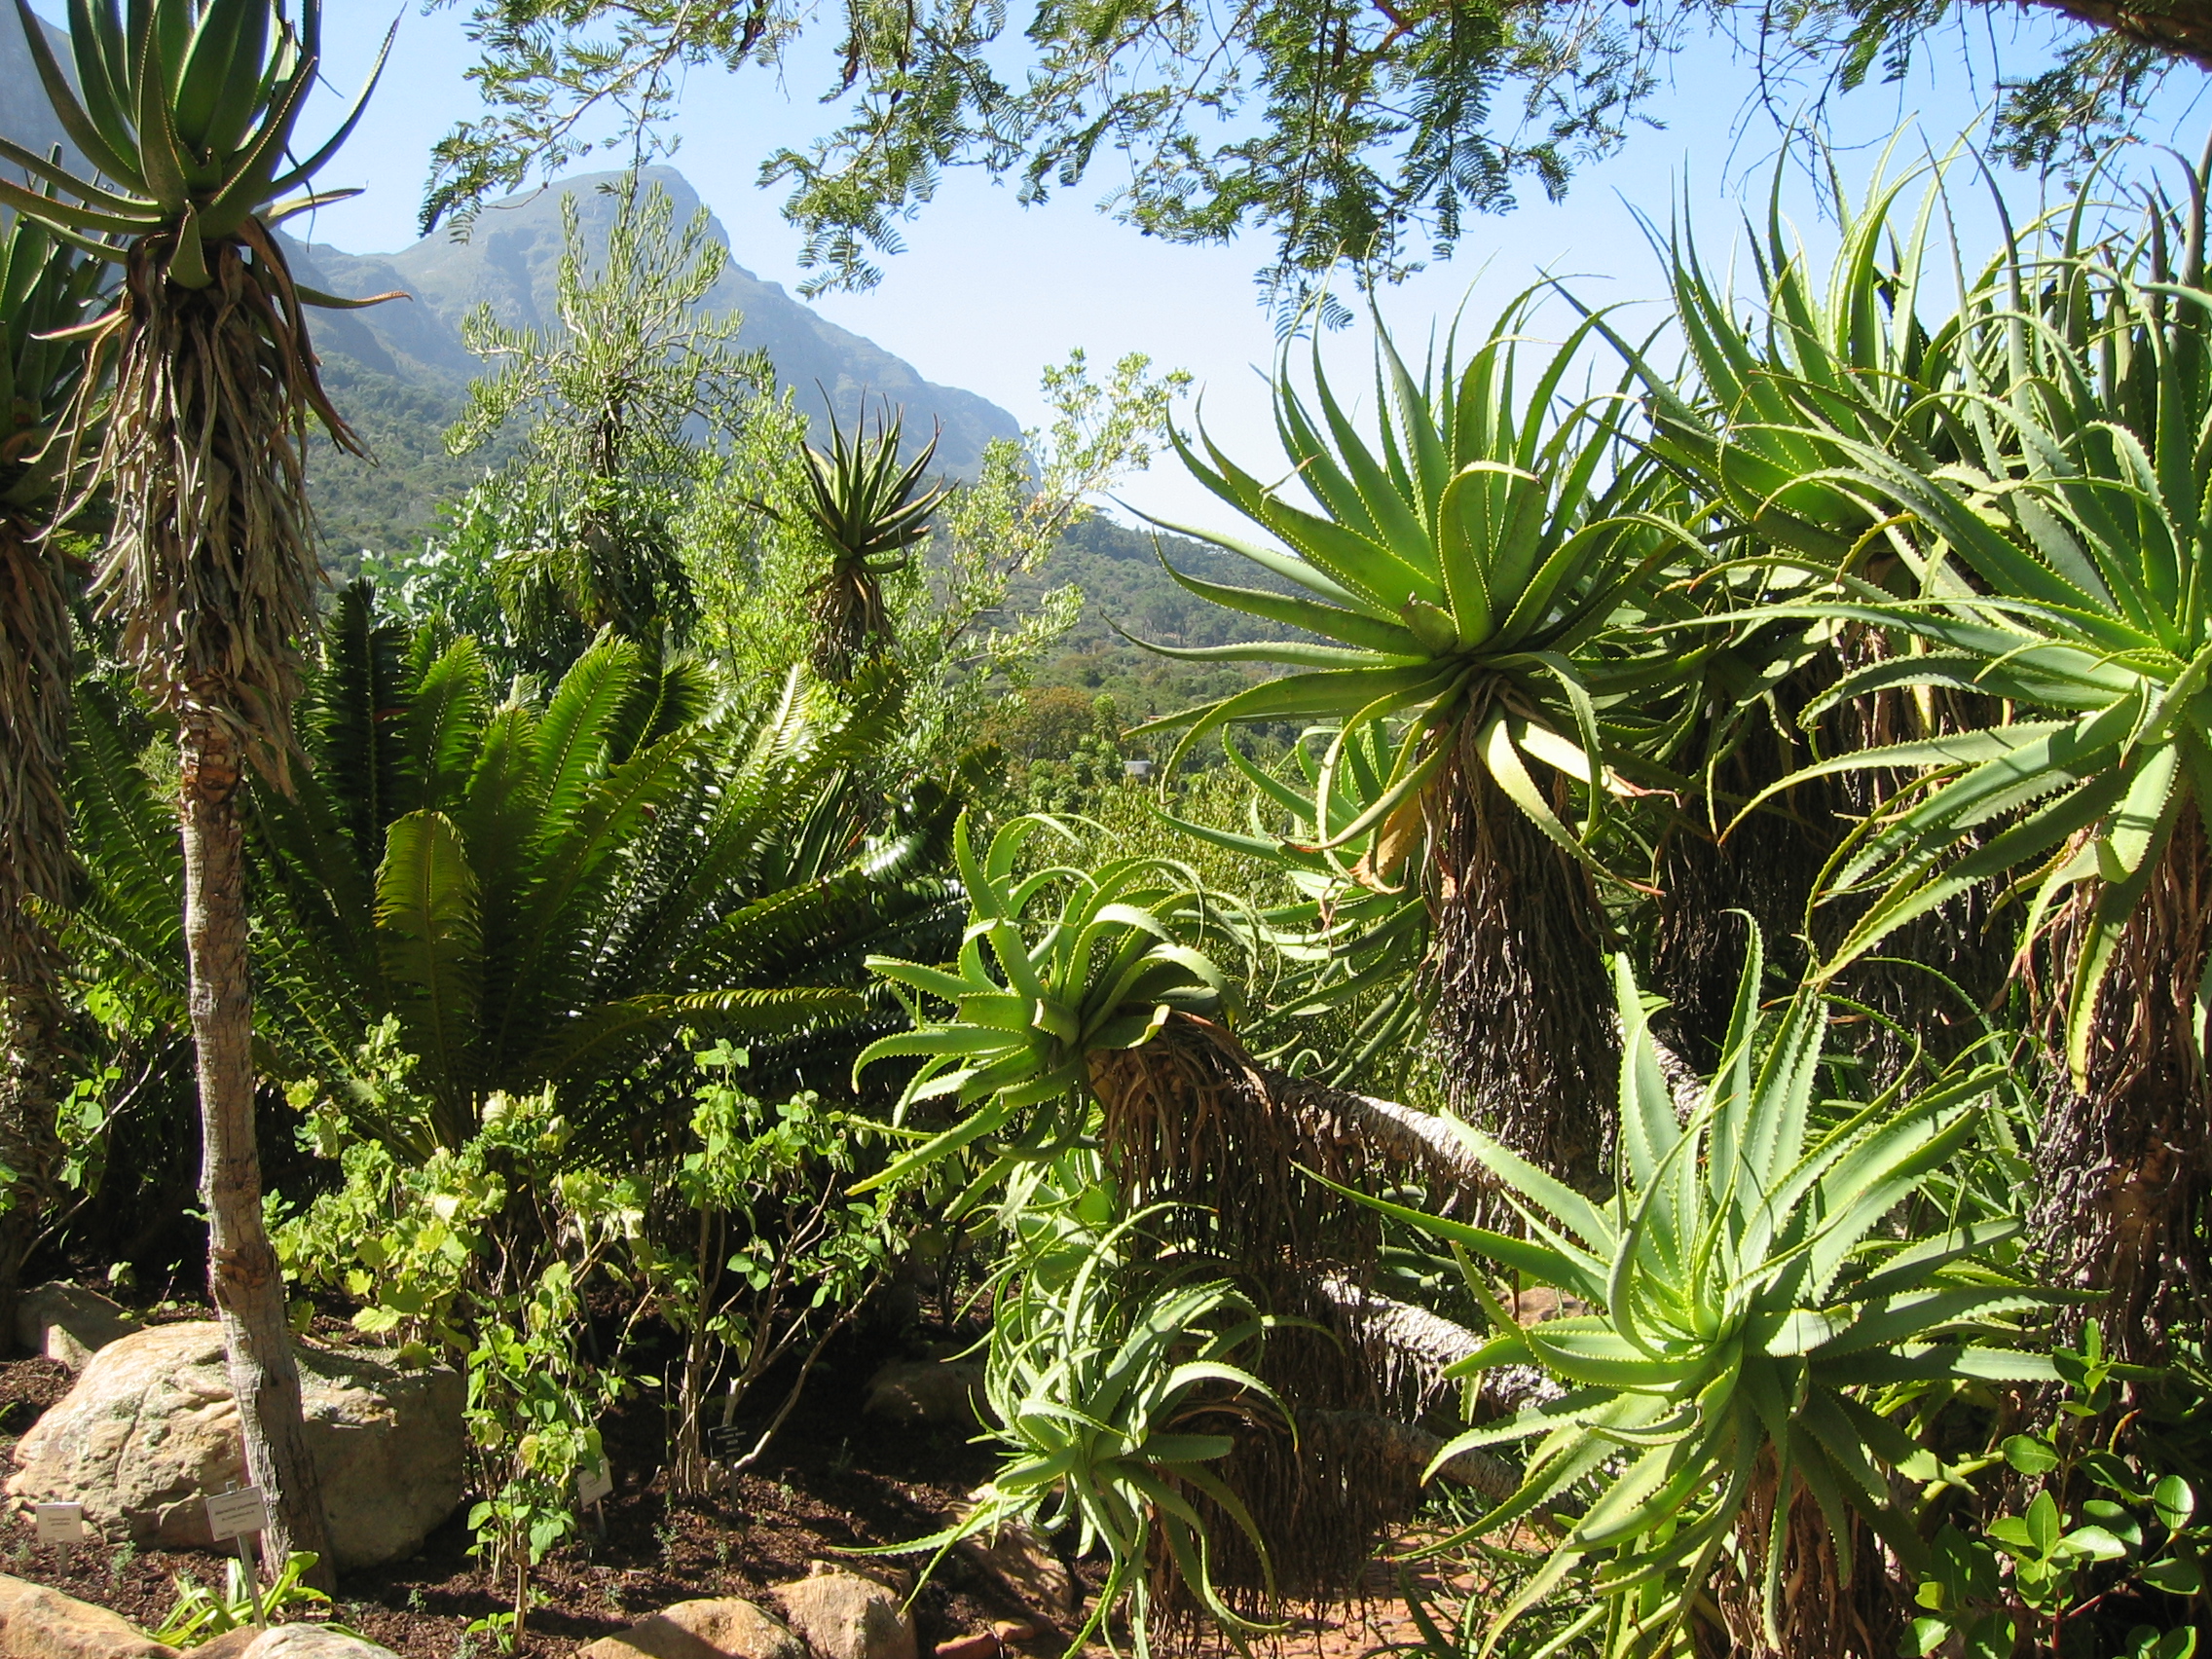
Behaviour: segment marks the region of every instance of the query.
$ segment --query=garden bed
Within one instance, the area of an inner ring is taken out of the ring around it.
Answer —
[[[954,1429],[899,1427],[860,1414],[866,1369],[857,1365],[824,1369],[759,1466],[739,1479],[735,1493],[700,1504],[670,1503],[665,1491],[663,1419],[655,1401],[636,1402],[603,1425],[618,1491],[604,1506],[607,1527],[554,1552],[535,1577],[540,1600],[521,1653],[562,1656],[672,1602],[702,1596],[756,1596],[843,1550],[917,1538],[935,1530],[990,1473],[990,1456]],[[466,1636],[469,1623],[502,1606],[466,1552],[470,1537],[457,1513],[412,1560],[346,1577],[334,1615],[408,1659],[451,1659],[458,1650],[490,1651],[490,1639]],[[28,1519],[10,1518],[0,1525],[6,1570],[114,1609],[147,1630],[157,1628],[176,1599],[175,1574],[220,1584],[224,1558],[203,1552],[138,1551],[127,1545],[64,1552],[36,1545]],[[922,1648],[1031,1613],[965,1562],[947,1560],[913,1604]],[[67,1389],[68,1373],[42,1358],[0,1362],[0,1422],[12,1440]]]

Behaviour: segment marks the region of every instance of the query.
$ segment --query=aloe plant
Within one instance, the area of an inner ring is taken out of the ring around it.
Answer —
[[[1001,1273],[985,1382],[1001,1465],[958,1525],[903,1549],[940,1548],[1018,1521],[1049,1534],[1074,1529],[1077,1555],[1104,1551],[1108,1576],[1067,1650],[1075,1653],[1113,1617],[1125,1612],[1139,1659],[1151,1652],[1151,1627],[1170,1578],[1222,1629],[1239,1638],[1265,1628],[1231,1608],[1215,1582],[1213,1523],[1193,1501],[1200,1497],[1237,1529],[1265,1570],[1269,1553],[1257,1521],[1214,1468],[1235,1449],[1234,1430],[1256,1418],[1282,1424],[1283,1404],[1249,1368],[1274,1324],[1233,1280],[1207,1274],[1217,1265],[1130,1247],[1155,1212],[1140,1212],[1108,1224],[1097,1160],[1078,1152],[1054,1161],[1021,1211],[1025,1237]]]
[[[45,1220],[59,1153],[53,1129],[64,1017],[56,981],[61,959],[40,908],[65,906],[73,888],[68,821],[63,795],[68,738],[74,626],[70,608],[81,588],[81,565],[58,535],[70,493],[60,425],[87,390],[88,348],[77,328],[102,302],[104,264],[19,213],[0,234],[0,1158],[14,1196],[0,1218],[0,1311],[15,1294],[19,1268]]]
[[[1182,658],[1276,662],[1290,673],[1153,723],[1184,728],[1173,760],[1207,733],[1242,720],[1297,720],[1334,728],[1304,817],[1324,830],[1322,846],[1349,845],[1377,829],[1390,845],[1429,832],[1429,855],[1412,874],[1435,913],[1439,1026],[1456,1101],[1527,1151],[1586,1185],[1602,1180],[1609,1132],[1604,1114],[1613,1040],[1604,1020],[1603,950],[1612,926],[1595,888],[1608,873],[1589,846],[1611,819],[1605,804],[1664,724],[1660,708],[1683,682],[1679,662],[1635,649],[1654,570],[1698,548],[1669,514],[1675,481],[1627,440],[1629,381],[1576,401],[1565,389],[1594,318],[1533,354],[1523,338],[1534,301],[1524,295],[1462,360],[1453,338],[1415,372],[1385,333],[1377,334],[1374,435],[1356,426],[1315,354],[1308,396],[1284,358],[1273,385],[1286,482],[1271,487],[1200,434],[1203,455],[1176,440],[1193,476],[1271,538],[1260,542],[1198,527],[1167,526],[1239,555],[1275,581],[1270,588],[1232,586],[1170,571],[1194,594],[1305,636],[1192,649],[1152,648]],[[1374,788],[1358,777],[1364,747],[1379,733],[1388,750]],[[1523,1018],[1494,1020],[1497,1000],[1532,988]]]
[[[979,858],[965,814],[954,829],[954,857],[973,909],[953,970],[882,956],[867,958],[870,971],[908,992],[915,1029],[879,1039],[860,1053],[853,1076],[885,1059],[919,1057],[923,1061],[901,1095],[900,1120],[917,1105],[940,1100],[965,1115],[853,1189],[857,1192],[896,1183],[979,1140],[1020,1124],[970,1189],[983,1192],[1018,1161],[1050,1158],[1088,1132],[1091,1113],[1088,1059],[1096,1052],[1141,1047],[1178,1011],[1213,1014],[1234,1004],[1230,983],[1217,965],[1183,940],[1207,926],[1209,907],[1187,869],[1156,859],[1120,859],[1091,871],[1057,866],[1016,876],[1021,849],[1040,830],[1073,837],[1067,827],[1040,814],[1017,818],[999,830]],[[1037,928],[1033,914],[1064,888],[1064,895]]]
[[[1756,1016],[1762,955],[1752,936],[1721,1067],[1683,1116],[1662,1074],[1640,992],[1625,963],[1615,963],[1616,1004],[1625,1036],[1620,1085],[1622,1169],[1609,1200],[1575,1193],[1473,1127],[1458,1126],[1469,1151],[1499,1180],[1528,1230],[1518,1238],[1370,1197],[1361,1200],[1413,1227],[1585,1303],[1592,1311],[1521,1328],[1472,1273],[1496,1332],[1453,1371],[1464,1377],[1500,1365],[1541,1366],[1564,1386],[1559,1397],[1460,1434],[1438,1455],[1532,1441],[1521,1486],[1470,1528],[1490,1533],[1548,1510],[1563,1529],[1544,1567],[1501,1609],[1483,1651],[1580,1566],[1593,1563],[1611,1654],[1665,1652],[1699,1609],[1709,1573],[1731,1544],[1761,1565],[1767,1635],[1784,1650],[1781,1582],[1793,1505],[1813,1503],[1850,1574],[1850,1518],[1860,1515],[1902,1562],[1923,1564],[1926,1547],[1891,1502],[1889,1470],[1932,1476],[1936,1461],[1870,1402],[1870,1391],[1897,1384],[2043,1382],[2056,1375],[2008,1318],[2059,1300],[1988,1264],[2022,1229],[2012,1217],[1976,1218],[1897,1230],[1890,1222],[1975,1135],[1977,1107],[2005,1076],[1996,1064],[1954,1073],[1909,1098],[1899,1088],[1835,1113],[1818,1097],[1828,1016],[1817,991],[1798,994],[1762,1049]],[[1764,1495],[1771,1518],[1760,1536],[1754,1498]]]
[[[845,682],[864,653],[890,644],[890,623],[881,589],[882,577],[907,569],[913,547],[929,535],[931,515],[948,493],[948,487],[921,488],[939,443],[936,433],[911,461],[902,461],[903,421],[887,413],[871,437],[866,432],[865,415],[851,434],[831,417],[830,453],[802,446],[807,487],[802,505],[806,520],[829,556],[828,567],[809,588],[814,628],[813,660],[825,679]],[[771,506],[756,501],[756,508],[780,518]]]
[[[1435,983],[1427,968],[1435,937],[1418,874],[1429,856],[1429,828],[1419,818],[1374,825],[1347,842],[1335,833],[1382,791],[1391,754],[1382,732],[1373,726],[1343,747],[1332,822],[1317,823],[1319,750],[1335,741],[1332,728],[1308,731],[1277,769],[1261,767],[1225,740],[1226,758],[1252,788],[1246,830],[1234,831],[1163,812],[1166,821],[1187,835],[1272,866],[1298,897],[1258,914],[1255,933],[1278,967],[1264,1007],[1256,1007],[1240,1035],[1263,1057],[1342,1085],[1381,1067],[1403,1078],[1419,1059],[1419,1032],[1436,1005]],[[1316,1046],[1315,1016],[1350,1021],[1343,1043],[1332,1050]]]
[[[1168,769],[1204,734],[1231,721],[1300,719],[1335,724],[1346,742],[1384,720],[1398,733],[1384,789],[1332,837],[1346,840],[1386,818],[1442,773],[1460,746],[1545,835],[1578,859],[1585,848],[1530,774],[1530,763],[1573,780],[1597,813],[1610,746],[1595,705],[1605,689],[1605,667],[1587,653],[1652,567],[1683,544],[1676,525],[1650,510],[1665,479],[1621,444],[1626,387],[1559,408],[1565,380],[1596,319],[1584,319],[1548,356],[1525,390],[1515,378],[1531,303],[1525,297],[1501,315],[1463,365],[1453,342],[1416,377],[1385,331],[1377,330],[1376,397],[1387,414],[1373,443],[1353,426],[1315,354],[1310,373],[1316,416],[1282,364],[1273,382],[1277,428],[1289,473],[1320,508],[1314,512],[1247,472],[1201,433],[1205,460],[1176,433],[1177,451],[1198,482],[1288,549],[1281,550],[1198,527],[1164,526],[1235,554],[1293,585],[1295,593],[1234,587],[1168,571],[1199,598],[1318,638],[1197,647],[1147,647],[1178,659],[1276,662],[1294,672],[1139,729],[1185,727]],[[1332,795],[1342,743],[1331,750],[1319,789]]]
[[[2077,214],[2021,258],[2013,305],[1979,323],[2009,378],[1994,391],[1952,393],[1953,424],[1974,441],[1940,467],[1836,427],[1817,401],[1800,402],[1792,418],[1833,456],[1826,476],[1890,515],[1889,544],[1905,579],[1878,587],[1845,572],[1825,593],[1779,609],[1877,630],[1899,644],[1806,709],[1805,719],[1879,693],[1980,695],[1985,716],[1954,735],[1850,749],[1795,773],[1783,787],[1831,774],[1914,772],[1918,781],[1836,855],[1823,896],[1849,919],[1822,973],[1833,977],[1963,893],[2019,887],[2018,967],[2072,1084],[2041,1143],[2046,1238],[2072,1282],[2113,1291],[2112,1329],[2130,1358],[2155,1358],[2179,1287],[2176,1264],[2203,1259],[2188,1219],[2212,1186],[2212,1161],[2185,1154],[2206,1101],[2200,1057],[2212,977],[2196,898],[2212,869],[2203,820],[2212,786],[2212,717],[2201,688],[2212,658],[2212,604],[2203,593],[2203,501],[2212,482],[2212,296],[2203,276],[2204,179],[2178,212],[2158,207],[2139,234],[2083,252]]]
[[[344,304],[296,283],[273,227],[347,193],[313,193],[313,180],[353,130],[378,71],[330,139],[296,160],[294,134],[320,67],[321,0],[69,0],[71,82],[25,0],[14,7],[44,92],[61,128],[98,176],[84,176],[2,140],[0,154],[54,194],[0,180],[0,203],[124,270],[113,305],[88,328],[94,381],[111,361],[115,375],[93,472],[112,503],[113,527],[95,588],[150,698],[178,720],[180,810],[213,1287],[251,1475],[273,1497],[272,1549],[329,1558],[315,1472],[306,1445],[280,1279],[263,1222],[253,1114],[251,1019],[239,794],[243,767],[286,778],[299,676],[294,638],[311,623],[317,568],[309,528],[304,448],[311,420],[342,447],[359,447],[323,391],[304,313],[309,303]],[[71,443],[85,441],[94,411],[88,393],[71,410]]]

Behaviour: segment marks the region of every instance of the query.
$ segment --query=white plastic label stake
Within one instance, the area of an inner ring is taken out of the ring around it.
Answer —
[[[204,1501],[212,1537],[218,1542],[266,1530],[268,1526],[268,1512],[262,1489],[249,1486],[231,1492],[209,1495]]]
[[[613,1493],[614,1484],[609,1465],[603,1460],[596,1468],[586,1467],[579,1470],[576,1481],[577,1499],[580,1505],[598,1504]]]
[[[35,1511],[37,1540],[41,1545],[76,1546],[85,1542],[87,1535],[82,1505],[71,1502],[37,1503]]]

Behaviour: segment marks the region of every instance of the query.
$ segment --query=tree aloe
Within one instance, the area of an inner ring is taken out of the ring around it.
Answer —
[[[1378,441],[1356,430],[1315,356],[1311,407],[1283,365],[1273,384],[1276,421],[1290,477],[1311,497],[1311,508],[1261,481],[1205,439],[1205,460],[1178,439],[1184,461],[1200,482],[1284,547],[1171,525],[1239,555],[1279,580],[1268,590],[1220,584],[1174,572],[1186,589],[1230,608],[1315,638],[1161,651],[1184,658],[1278,662],[1294,672],[1155,723],[1187,727],[1174,759],[1207,731],[1240,720],[1305,720],[1336,727],[1308,817],[1343,844],[1382,825],[1384,842],[1408,843],[1424,817],[1435,822],[1434,855],[1419,878],[1436,906],[1442,1021],[1458,1096],[1519,1145],[1587,1185],[1601,1178],[1607,1137],[1604,1082],[1613,1043],[1603,1014],[1605,919],[1591,882],[1597,865],[1586,844],[1648,722],[1637,698],[1673,670],[1629,660],[1606,642],[1654,567],[1690,544],[1660,512],[1671,480],[1620,440],[1629,406],[1619,390],[1564,406],[1562,391],[1592,319],[1548,351],[1531,381],[1519,378],[1530,300],[1512,306],[1462,364],[1451,344],[1416,377],[1385,334],[1377,341]],[[1358,789],[1346,757],[1378,726],[1391,749],[1377,790]],[[1522,1018],[1494,1019],[1500,996],[1526,996]],[[1356,793],[1361,805],[1347,822],[1337,801]]]
[[[802,502],[806,519],[829,557],[828,567],[810,586],[815,668],[828,680],[846,682],[863,655],[890,645],[890,623],[881,589],[882,577],[906,569],[913,547],[930,534],[930,517],[948,493],[947,487],[920,489],[938,446],[936,434],[910,461],[902,460],[903,421],[887,412],[871,437],[866,430],[865,408],[853,433],[830,418],[831,448],[827,455],[810,445],[802,446],[808,491]]]
[[[320,0],[70,0],[74,86],[24,0],[15,6],[44,90],[64,131],[105,182],[83,177],[4,142],[0,155],[55,190],[55,198],[0,180],[0,203],[123,264],[123,287],[91,335],[93,362],[115,365],[111,412],[99,442],[97,475],[112,493],[114,526],[96,588],[154,701],[178,719],[186,930],[193,970],[191,1019],[198,1047],[212,1292],[223,1322],[251,1477],[271,1493],[276,1559],[301,1548],[329,1561],[314,1469],[306,1450],[281,1281],[263,1225],[253,1117],[252,1023],[238,793],[246,763],[284,777],[298,676],[292,640],[310,621],[315,568],[308,525],[302,450],[311,418],[345,444],[350,435],[321,390],[298,288],[271,227],[322,199],[302,192],[350,131],[359,103],[324,146],[294,164],[293,131],[320,68]],[[75,408],[79,432],[92,410],[87,394]],[[120,239],[115,248],[82,240],[89,234]]]
[[[2021,883],[2020,964],[2047,1015],[2071,1091],[2041,1146],[2049,1235],[2074,1281],[2116,1292],[2110,1322],[2122,1350],[2144,1356],[2160,1344],[2179,1263],[2203,1260],[2193,1223],[2212,1183],[2212,1162],[2194,1126],[2207,1102],[2201,1037],[2212,978],[2201,897],[2212,871],[2203,820],[2212,793],[2212,714],[2203,689],[2212,662],[2212,601],[2204,594],[2202,504],[2212,481],[2212,291],[2203,287],[2201,189],[2180,225],[2159,214],[2136,246],[2091,257],[2059,246],[2027,266],[2015,308],[1985,322],[2016,367],[2002,395],[1956,393],[1953,423],[1974,442],[1944,467],[1838,430],[1810,403],[1795,418],[1836,456],[1828,476],[1887,507],[1910,597],[1844,575],[1811,612],[1886,631],[1908,646],[1851,675],[1806,712],[1887,690],[1979,692],[1987,717],[1958,735],[1853,749],[1795,775],[1917,769],[1920,781],[1836,855],[1825,896],[1853,913],[1823,972],[1833,976],[1957,895],[2002,881]]]

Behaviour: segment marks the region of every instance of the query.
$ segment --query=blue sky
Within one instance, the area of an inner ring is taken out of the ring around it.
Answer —
[[[1275,455],[1264,388],[1253,368],[1272,355],[1273,327],[1251,283],[1269,249],[1255,241],[1215,248],[1174,247],[1144,238],[1094,210],[1109,178],[1027,209],[977,171],[949,175],[872,292],[821,299],[821,313],[904,357],[929,378],[983,393],[1031,424],[1043,419],[1038,372],[1080,345],[1097,364],[1134,350],[1196,375],[1208,427],[1257,472]],[[1748,204],[1760,211],[1779,139],[1770,118],[1747,106],[1753,71],[1720,45],[1685,54],[1651,112],[1664,128],[1639,131],[1622,152],[1580,172],[1563,203],[1529,189],[1515,212],[1471,224],[1456,256],[1382,295],[1382,312],[1402,340],[1417,343],[1463,303],[1483,317],[1545,272],[1577,277],[1576,290],[1598,300],[1648,301],[1659,284],[1636,211],[1665,220],[1679,191],[1711,245],[1724,242]],[[410,243],[430,144],[476,104],[464,73],[473,58],[461,12],[406,8],[392,62],[361,128],[327,174],[328,183],[366,186],[366,196],[321,214],[309,235],[354,252],[388,251]],[[830,126],[834,112],[813,100],[824,79],[803,59],[786,88],[764,71],[699,74],[684,89],[674,160],[727,227],[738,262],[765,278],[796,286],[799,238],[778,213],[781,193],[756,187],[758,160],[776,146],[802,146]],[[1846,179],[1863,179],[1884,142],[1903,127],[1900,160],[1948,143],[1991,99],[1983,35],[1954,28],[1901,86],[1868,89],[1838,100],[1830,121]],[[350,98],[396,11],[387,4],[326,0],[327,78]],[[2183,73],[2140,136],[2196,154],[2212,113],[2194,72]],[[1221,508],[1184,477],[1172,458],[1124,486],[1124,498],[1163,516],[1221,520]],[[2049,36],[2038,14],[2019,23],[2007,11],[2000,35],[2014,65]],[[1966,190],[1964,239],[1976,251],[1989,240],[1989,212],[1977,190]],[[1358,326],[1328,346],[1358,382],[1367,332]],[[1788,199],[1809,240],[1821,240],[1818,205],[1795,181]],[[2035,181],[2012,173],[2004,182],[2016,208],[2034,206]],[[303,129],[316,137],[342,104],[333,91]]]

